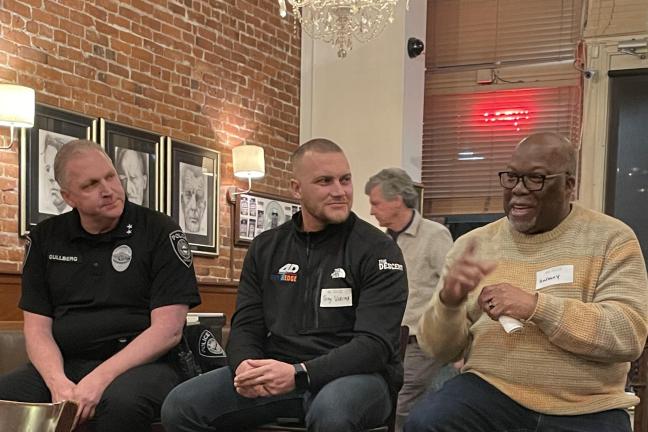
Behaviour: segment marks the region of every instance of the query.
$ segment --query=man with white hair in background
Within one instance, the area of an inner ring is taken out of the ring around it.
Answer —
[[[407,268],[409,293],[403,323],[411,329],[404,362],[404,383],[398,397],[398,404],[396,412],[396,430],[400,431],[411,408],[427,389],[436,390],[449,378],[457,374],[452,365],[434,358],[423,352],[419,346],[417,339],[417,324],[425,306],[434,293],[447,254],[453,243],[450,233],[446,227],[436,222],[424,219],[416,209],[418,204],[418,196],[410,176],[401,168],[387,168],[372,176],[365,185],[365,192],[369,197],[372,215],[376,218],[381,227],[387,228],[387,234],[394,239],[403,252]]]

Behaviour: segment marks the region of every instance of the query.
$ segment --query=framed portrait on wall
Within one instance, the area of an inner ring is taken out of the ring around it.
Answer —
[[[237,194],[234,205],[235,210],[234,233],[235,245],[248,245],[252,239],[264,231],[278,226],[290,220],[293,214],[298,212],[301,208],[297,200],[289,198],[254,192]]]
[[[71,209],[63,199],[61,195],[59,186],[54,177],[54,158],[62,146],[75,139],[93,139],[96,135],[96,120],[89,117],[55,108],[37,104],[35,110],[35,116],[34,127],[28,130],[22,129],[21,133],[20,154],[20,179],[19,194],[20,198],[19,213],[19,235],[24,236],[36,224],[52,216],[61,214]]]
[[[218,255],[219,204],[220,162],[220,156],[219,152],[179,141],[166,137],[164,141],[164,183],[166,187],[165,202],[164,206],[165,212],[177,222],[183,230],[194,254],[212,256]]]
[[[103,119],[99,119],[99,142],[104,148],[114,164],[127,197],[128,201],[156,210],[160,210],[160,155],[162,143],[162,137],[153,133],[108,122]]]

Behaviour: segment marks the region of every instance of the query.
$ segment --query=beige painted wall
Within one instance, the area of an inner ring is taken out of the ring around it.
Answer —
[[[406,42],[408,37],[415,36],[425,41],[425,2],[421,0],[412,0],[409,11],[405,11],[405,1],[401,1],[393,23],[389,24],[377,39],[365,44],[354,41],[354,48],[345,59],[339,59],[334,48],[319,41],[315,42],[305,34],[302,40],[302,59],[301,120],[300,143],[315,137],[325,137],[331,139],[343,147],[351,163],[355,189],[354,210],[361,217],[376,223],[369,215],[368,200],[364,193],[364,185],[369,177],[384,167],[396,166],[405,168],[416,181],[420,179],[420,152],[422,125],[424,71],[424,54],[413,60],[406,55]]]

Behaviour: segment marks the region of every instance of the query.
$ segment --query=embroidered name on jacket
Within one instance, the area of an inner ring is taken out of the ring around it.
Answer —
[[[403,265],[399,263],[390,263],[385,259],[379,259],[378,264],[379,270],[396,270],[403,271]]]
[[[48,259],[53,261],[72,262],[78,262],[78,257],[76,256],[68,256],[52,254],[49,254]]]

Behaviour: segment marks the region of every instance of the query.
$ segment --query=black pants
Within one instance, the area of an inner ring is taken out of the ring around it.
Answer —
[[[169,362],[159,361],[130,369],[115,379],[105,390],[97,406],[93,421],[96,432],[140,432],[150,430],[150,424],[160,416],[160,408],[167,394],[181,381],[175,368]],[[0,377],[0,399],[27,402],[51,402],[51,395],[44,381],[33,365],[28,364]],[[99,365],[102,361],[88,360],[66,360],[64,367],[65,375],[72,381],[77,383]]]

